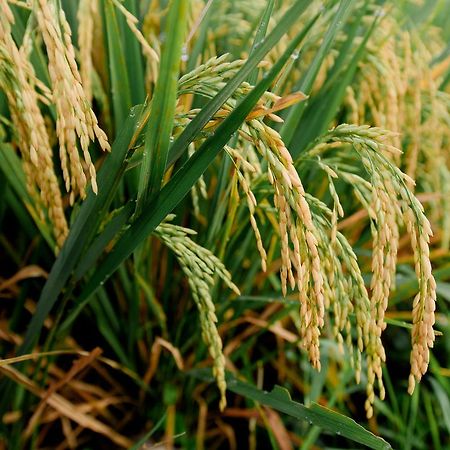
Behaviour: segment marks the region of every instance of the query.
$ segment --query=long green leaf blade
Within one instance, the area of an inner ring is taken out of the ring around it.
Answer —
[[[309,94],[324,59],[330,50],[333,42],[345,19],[349,13],[354,0],[342,0],[332,23],[329,28],[319,49],[313,59],[302,79],[299,85],[299,89],[306,94]],[[308,102],[301,102],[291,109],[281,130],[281,135],[286,146],[290,145],[293,139],[294,134],[301,120],[302,115]]]
[[[266,34],[269,22],[274,6],[274,0],[269,0],[263,12],[254,40],[252,47],[250,51],[250,55],[260,46],[263,41]],[[249,84],[254,85],[256,84],[258,77],[258,68],[255,68],[251,73],[248,79]]]
[[[121,35],[115,10],[111,0],[103,0],[103,7],[106,35],[110,77],[111,91],[113,104],[115,123],[115,131],[118,131],[126,119],[128,112],[132,105],[131,98],[131,91],[124,51],[123,48],[123,43],[120,38]]]
[[[390,444],[380,437],[378,437],[357,423],[352,419],[316,403],[312,403],[310,407],[308,407],[292,400],[287,390],[279,386],[275,386],[271,392],[263,391],[252,385],[239,380],[229,375],[227,378],[227,388],[231,391],[237,394],[284,413],[300,420],[306,421],[323,429],[347,438],[376,450],[388,450],[392,448]],[[211,380],[209,369],[200,369],[191,372],[193,376],[206,380]]]
[[[136,130],[137,119],[141,111],[141,107],[135,107],[131,112],[112,148],[111,155],[108,156],[99,173],[98,179],[99,191],[98,195],[93,194],[91,188],[87,198],[82,205],[68,236],[53,266],[42,291],[36,309],[25,336],[24,342],[20,348],[18,354],[23,354],[29,352],[38,338],[45,320],[52,309],[70,277],[74,268],[87,245],[93,237],[113,198],[126,166],[125,159],[127,155],[130,142]]]
[[[159,191],[166,166],[176,104],[178,82],[183,41],[185,37],[187,25],[187,15],[189,3],[187,0],[173,0],[171,3],[165,31],[166,39],[162,49],[161,64],[152,104],[152,108],[146,131],[143,158],[141,168],[137,201],[137,209],[138,215],[152,193]]]
[[[378,22],[378,17],[373,22],[371,26],[366,32],[362,40],[349,63],[347,64],[344,72],[337,72],[341,75],[336,77],[335,83],[332,84],[329,89],[324,89],[323,94],[319,94],[308,106],[303,117],[302,126],[297,128],[290,149],[291,153],[294,157],[299,155],[303,150],[319,136],[328,129],[330,123],[336,115],[344,97],[346,88],[351,82],[357,69],[357,66],[362,56],[368,40]],[[341,52],[347,50],[345,47]]]
[[[132,103],[134,105],[143,103],[145,100],[145,96],[144,63],[140,46],[140,44],[126,22],[125,18],[123,16],[121,20],[124,31],[124,49],[126,62],[126,66],[130,83],[132,87],[130,94]],[[135,16],[138,16],[138,0],[124,0],[124,7]]]
[[[309,408],[299,403],[295,402],[291,399],[287,390],[277,386],[268,394],[248,384],[235,380],[235,382],[228,382],[229,389],[236,393],[252,399],[260,403],[273,408],[279,411],[301,420],[305,420],[324,429],[332,432],[374,449],[381,450],[386,450],[392,447],[383,439],[376,436],[358,424],[352,419],[322,406],[318,404],[314,403]]]

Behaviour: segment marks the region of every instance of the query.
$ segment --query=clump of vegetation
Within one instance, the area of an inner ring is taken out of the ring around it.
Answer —
[[[450,139],[448,30],[442,11],[450,11],[449,1],[419,4],[349,0],[327,2],[175,0],[161,2],[128,0],[0,0],[0,179],[2,183],[0,292],[5,298],[1,324],[2,448],[150,448],[159,441],[167,448],[325,448],[351,446],[351,440],[373,448],[446,448],[450,386],[446,369],[450,342],[443,332],[448,327],[450,214],[448,154]],[[432,366],[423,388],[417,385]],[[431,353],[439,334],[438,350]]]

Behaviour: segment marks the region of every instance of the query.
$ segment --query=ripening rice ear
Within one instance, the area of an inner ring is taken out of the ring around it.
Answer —
[[[96,172],[89,151],[89,142],[96,138],[102,149],[109,151],[110,147],[106,135],[97,124],[97,118],[90,107],[90,103],[82,86],[82,81],[75,58],[75,53],[72,42],[71,31],[63,10],[57,11],[54,5],[46,0],[38,0],[35,13],[39,29],[44,41],[48,58],[48,67],[51,80],[52,96],[56,109],[56,129],[60,147],[59,151],[66,190],[70,193],[70,200],[72,205],[77,194],[84,198],[86,194],[87,174],[91,182],[92,190],[97,194]],[[79,143],[87,169],[86,174],[82,164],[77,146]]]
[[[61,247],[68,233],[68,228],[63,208],[62,199],[57,177],[53,165],[53,153],[44,119],[40,107],[40,98],[36,89],[37,78],[32,64],[28,60],[26,52],[17,47],[12,35],[13,15],[7,1],[0,0],[0,9],[2,16],[0,20],[0,86],[5,94],[12,114],[12,118],[18,137],[18,142],[23,160],[23,167],[26,177],[27,187],[30,195],[33,199],[42,221],[45,222],[46,212],[51,223],[54,237],[56,250]],[[53,94],[46,89],[41,97],[47,100],[51,100]],[[23,44],[28,46],[27,42]]]
[[[226,403],[225,357],[222,350],[222,341],[217,329],[217,320],[214,303],[211,295],[211,291],[215,283],[214,276],[218,276],[236,295],[240,295],[239,289],[232,282],[230,274],[222,263],[213,253],[197,244],[189,238],[189,234],[193,234],[191,230],[165,222],[155,230],[155,235],[169,248],[174,252],[181,267],[187,278],[193,298],[198,308],[203,339],[213,360],[213,374],[216,380],[220,393],[220,409],[225,410]]]

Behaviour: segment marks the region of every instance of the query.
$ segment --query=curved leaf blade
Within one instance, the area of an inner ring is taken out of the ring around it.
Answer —
[[[292,400],[289,393],[286,389],[276,385],[271,392],[263,391],[252,385],[239,380],[229,375],[227,377],[227,389],[237,394],[284,413],[300,420],[306,421],[323,429],[336,434],[342,436],[376,450],[388,450],[392,448],[390,444],[380,437],[375,435],[350,418],[318,404],[314,403],[309,407]],[[204,380],[212,380],[209,369],[201,369],[190,372],[191,374]]]

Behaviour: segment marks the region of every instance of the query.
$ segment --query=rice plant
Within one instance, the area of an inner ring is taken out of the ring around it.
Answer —
[[[450,445],[448,329],[450,218],[450,97],[449,0],[422,2],[379,2],[372,0],[289,1],[137,0],[0,0],[0,106],[1,256],[0,288],[3,304],[0,326],[1,418],[0,449],[124,448],[249,449],[337,448],[446,448]]]

